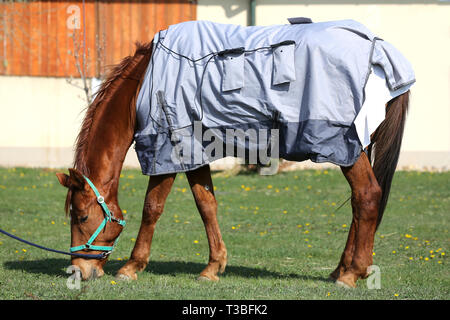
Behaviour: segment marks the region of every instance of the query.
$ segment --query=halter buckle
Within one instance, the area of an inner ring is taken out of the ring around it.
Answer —
[[[100,195],[100,196],[97,197],[97,201],[100,205],[101,204],[105,202],[104,200],[104,197]]]

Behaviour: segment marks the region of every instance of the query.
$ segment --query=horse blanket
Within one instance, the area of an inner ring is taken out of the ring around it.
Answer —
[[[152,56],[136,103],[137,123],[135,135],[135,149],[144,174],[153,175],[189,171],[226,156],[237,156],[260,163],[266,163],[269,157],[278,157],[295,161],[311,160],[315,162],[329,162],[343,166],[350,166],[357,160],[361,152],[370,142],[370,136],[384,119],[386,102],[409,89],[416,80],[411,65],[396,48],[374,35],[364,25],[352,20],[312,23],[303,19],[292,19],[290,24],[282,25],[247,27],[203,21],[192,21],[174,25],[154,35]]]

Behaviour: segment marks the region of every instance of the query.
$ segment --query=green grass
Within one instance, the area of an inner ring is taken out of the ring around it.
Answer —
[[[381,290],[367,290],[366,280],[360,280],[356,289],[348,290],[337,287],[326,279],[337,264],[344,246],[351,219],[349,202],[334,214],[335,209],[348,198],[350,189],[340,171],[298,171],[269,176],[248,174],[213,178],[219,205],[219,222],[229,255],[227,270],[217,283],[197,282],[196,278],[208,261],[208,246],[204,228],[192,197],[185,175],[180,174],[168,199],[164,213],[157,226],[153,242],[150,263],[146,270],[138,274],[138,281],[122,282],[115,280],[115,273],[124,265],[130,254],[139,228],[144,196],[148,179],[136,170],[124,170],[120,184],[119,201],[126,214],[127,225],[116,248],[105,267],[105,276],[97,280],[81,283],[81,290],[69,290],[66,285],[69,275],[65,272],[71,261],[65,256],[44,251],[0,235],[0,299],[448,299],[450,284],[448,264],[450,197],[450,173],[397,172],[393,185],[390,200],[382,223],[376,235],[374,263],[381,268]],[[63,212],[66,190],[60,186],[52,170],[16,168],[0,168],[0,228],[42,245],[67,251],[70,244],[69,218]]]

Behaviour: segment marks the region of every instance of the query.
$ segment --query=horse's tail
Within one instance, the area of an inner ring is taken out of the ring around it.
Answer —
[[[382,219],[383,214],[386,207],[390,191],[391,185],[398,161],[404,129],[407,111],[409,104],[409,90],[407,92],[395,98],[388,103],[385,120],[381,124],[375,132],[371,144],[368,149],[369,153],[369,158],[372,159],[372,151],[374,151],[373,169],[375,176],[382,191],[382,195],[379,207],[377,222],[377,229]]]

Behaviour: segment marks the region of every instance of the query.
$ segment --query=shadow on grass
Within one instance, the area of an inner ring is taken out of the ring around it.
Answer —
[[[43,259],[39,260],[19,261],[8,261],[3,264],[5,268],[11,270],[19,270],[35,274],[44,274],[52,276],[59,276],[66,275],[66,269],[71,265],[70,260],[66,259]],[[328,278],[323,276],[304,275],[292,273],[282,273],[271,271],[261,268],[253,268],[241,266],[236,266],[228,265],[224,273],[220,277],[234,276],[248,278],[296,279],[329,282]],[[179,274],[189,274],[195,276],[199,275],[206,265],[202,263],[175,261],[151,261],[144,272],[148,272],[157,275],[171,275],[175,276]],[[104,268],[106,274],[115,275],[120,268],[127,262],[125,261],[113,261],[107,263]]]
[[[293,278],[306,280],[327,281],[328,277],[324,277],[291,273],[288,274],[271,271],[263,268],[253,268],[242,266],[227,265],[225,272],[218,276],[223,277],[234,276],[248,278],[262,278],[283,279],[281,278],[289,279]],[[145,270],[153,274],[162,275],[192,274],[197,277],[206,266],[206,264],[200,263],[176,261],[151,261]]]
[[[18,261],[8,261],[4,263],[5,269],[14,270],[19,270],[35,274],[45,274],[55,276],[59,276],[64,275],[66,270],[71,264],[70,259],[55,259],[51,258],[49,259],[32,260]]]

